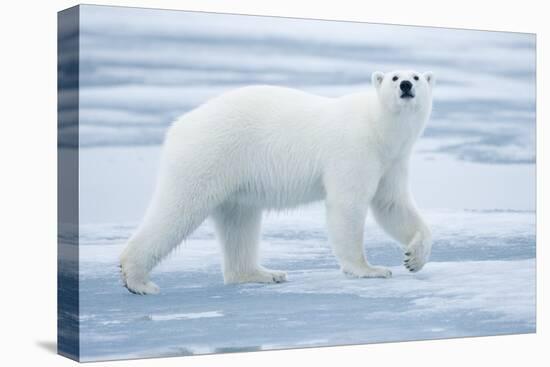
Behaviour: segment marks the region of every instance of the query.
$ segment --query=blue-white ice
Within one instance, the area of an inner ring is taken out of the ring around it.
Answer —
[[[534,35],[266,18],[82,6],[81,11],[80,157],[80,230],[80,322],[82,360],[89,360],[187,354],[533,332],[535,328],[535,43]],[[142,217],[153,189],[162,138],[172,119],[211,97],[230,89],[249,84],[274,84],[294,87],[333,97],[367,88],[372,71],[399,69],[432,70],[437,76],[433,116],[411,162],[411,189],[435,236],[432,260],[420,273],[410,274],[401,267],[402,251],[369,218],[365,230],[365,248],[371,263],[392,267],[393,279],[352,279],[342,276],[328,245],[321,204],[264,218],[262,245],[263,265],[289,272],[289,281],[283,284],[223,286],[219,252],[210,223],[205,223],[168,259],[153,272],[152,279],[162,288],[159,296],[142,297],[129,294],[120,283],[117,259],[126,241]],[[62,136],[74,133],[76,111],[61,109],[61,147],[73,149]]]
[[[402,253],[370,220],[366,227],[366,251],[372,263],[390,266],[393,272],[392,279],[354,279],[345,277],[339,270],[330,250],[322,223],[322,206],[314,206],[292,214],[266,217],[262,242],[264,265],[289,272],[288,283],[269,285],[223,285],[220,267],[220,255],[210,223],[206,223],[164,263],[153,272],[153,278],[161,288],[161,295],[143,297],[130,294],[121,286],[116,259],[134,225],[91,225],[83,227],[80,253],[81,337],[83,360],[190,354],[378,342],[535,332],[535,216],[533,212],[493,211],[428,211],[427,216],[433,228],[435,240],[432,261],[420,273],[410,274],[400,264]]]
[[[369,87],[371,73],[376,70],[415,69],[421,71],[432,70],[437,76],[433,120],[425,134],[439,143],[433,150],[454,155],[466,160],[501,163],[519,163],[534,162],[535,110],[535,37],[531,34],[488,32],[337,22],[213,14],[173,12],[84,6],[81,11],[80,64],[80,146],[109,146],[159,144],[166,128],[173,119],[208,99],[230,89],[251,84],[271,84],[289,86],[328,96],[338,96]],[[71,133],[71,127],[66,125],[66,133]]]

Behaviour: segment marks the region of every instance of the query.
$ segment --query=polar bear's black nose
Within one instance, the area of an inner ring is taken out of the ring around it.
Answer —
[[[408,92],[410,91],[412,87],[412,83],[409,81],[405,80],[400,83],[400,89],[404,92]]]

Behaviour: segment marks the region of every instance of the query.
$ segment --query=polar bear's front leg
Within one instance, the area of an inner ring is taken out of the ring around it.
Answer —
[[[237,283],[278,283],[286,281],[286,273],[281,271],[272,270],[262,267],[259,263],[259,246],[262,211],[258,208],[231,203],[225,203],[215,210],[213,217],[216,227],[216,231],[222,246],[223,254],[223,271],[224,281],[226,284]]]
[[[404,248],[405,256],[404,264],[406,268],[412,272],[416,272],[422,269],[429,259],[432,245],[432,238],[430,230],[417,209],[412,198],[408,187],[407,172],[408,168],[406,162],[400,162],[383,177],[378,185],[378,189],[372,201],[371,206],[374,216],[383,229],[391,236],[402,244]]]
[[[350,201],[340,201],[327,199],[327,223],[329,236],[329,240],[343,272],[353,276],[365,278],[386,278],[391,277],[392,273],[389,269],[381,267],[376,267],[369,264],[363,250],[363,240],[364,226],[367,209]]]

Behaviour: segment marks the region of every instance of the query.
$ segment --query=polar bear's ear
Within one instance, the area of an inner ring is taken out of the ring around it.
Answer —
[[[435,83],[435,78],[432,72],[430,71],[423,73],[424,78],[425,78],[429,85],[433,87],[433,86]]]
[[[371,79],[372,85],[376,87],[377,89],[381,84],[382,82],[384,77],[384,73],[379,71],[377,71],[373,73]]]

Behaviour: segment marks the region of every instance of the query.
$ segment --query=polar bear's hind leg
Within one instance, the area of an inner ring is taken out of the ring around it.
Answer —
[[[204,221],[215,205],[205,193],[201,193],[196,190],[191,190],[183,185],[175,185],[170,182],[170,177],[157,188],[152,204],[137,231],[129,240],[120,257],[120,265],[123,283],[130,292],[143,295],[159,293],[159,288],[149,280],[149,273],[159,263]]]
[[[226,284],[235,283],[246,283],[250,282],[261,283],[278,283],[286,281],[286,273],[281,271],[270,270],[259,265],[259,247],[262,212],[260,208],[252,207],[234,203],[224,203],[217,208],[213,214],[217,234],[222,247],[223,257],[223,271],[224,281]]]

